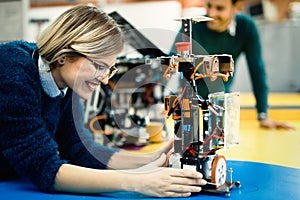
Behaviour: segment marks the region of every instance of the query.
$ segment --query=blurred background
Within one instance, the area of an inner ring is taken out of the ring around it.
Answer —
[[[175,34],[181,25],[174,18],[191,15],[205,15],[204,0],[46,0],[0,0],[0,24],[1,28],[0,37],[0,42],[16,39],[22,39],[31,41],[35,41],[41,30],[58,15],[71,6],[81,3],[91,3],[96,5],[108,12],[116,11],[138,29],[151,41],[158,47],[167,52],[171,47]],[[297,50],[300,45],[300,40],[298,36],[300,35],[300,1],[288,0],[244,0],[244,5],[242,11],[252,16],[255,20],[259,28],[268,75],[268,81],[271,92],[300,92],[300,80],[298,76],[300,73],[300,57]],[[236,63],[238,71],[233,90],[244,92],[250,92],[251,88],[246,65],[245,60],[242,55]],[[152,34],[149,28],[167,30],[174,33],[163,39]]]
[[[64,11],[74,5],[84,3],[91,3],[101,8],[108,13],[116,12],[132,26],[142,34],[143,38],[135,38],[136,34],[131,35],[137,46],[140,40],[159,48],[159,51],[152,52],[151,56],[159,56],[169,51],[181,24],[173,19],[180,17],[200,15],[205,15],[204,0],[0,0],[0,43],[18,39],[35,42],[39,34],[48,24]],[[244,0],[241,11],[252,16],[257,24],[261,38],[264,58],[268,75],[268,81],[270,92],[270,115],[271,119],[290,121],[298,130],[300,126],[299,120],[300,102],[300,57],[298,51],[300,44],[300,1],[290,0]],[[238,148],[227,152],[226,156],[230,159],[253,160],[298,167],[300,166],[300,160],[297,154],[299,146],[299,135],[296,131],[290,132],[282,130],[270,131],[259,128],[256,118],[255,101],[253,96],[246,64],[243,54],[235,63],[237,73],[232,90],[241,92],[241,142]],[[141,80],[145,81],[148,77],[145,72],[152,73],[150,84],[142,85],[144,89],[123,82],[116,94],[115,98],[124,110],[120,113],[114,113],[114,118],[120,118],[122,127],[134,129],[136,124],[140,127],[145,127],[147,116],[157,121],[162,120],[161,112],[164,95],[162,90],[155,90],[164,87],[163,83],[158,81],[163,77],[156,78],[155,73],[157,69],[144,66],[145,60],[148,56],[149,51],[138,51],[135,47],[126,46],[117,64],[121,74],[139,65],[143,65],[138,70],[134,71],[135,85]],[[98,88],[93,99],[86,102],[85,122],[87,127],[94,118],[102,127],[101,120],[103,119],[113,127],[116,122],[109,115],[101,116],[110,105],[106,104],[110,101],[112,87],[117,83],[112,80],[113,84],[107,87]],[[135,123],[125,125],[128,113]],[[157,147],[146,147],[143,152],[152,151]],[[142,114],[137,112],[140,108],[144,108],[148,107]],[[133,102],[129,105],[125,104],[129,97]],[[99,106],[99,98],[107,101],[101,101]],[[169,85],[176,86],[176,82]],[[138,145],[137,141],[133,139],[134,143]],[[257,149],[261,153],[256,155]],[[161,87],[152,87],[156,84]],[[104,140],[101,136],[98,140]],[[91,129],[94,133],[98,131]],[[100,114],[99,118],[94,117]]]

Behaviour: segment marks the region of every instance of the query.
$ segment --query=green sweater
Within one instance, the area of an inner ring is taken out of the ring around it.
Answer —
[[[235,19],[236,23],[236,28],[235,35],[228,32],[230,31],[220,32],[216,32],[208,29],[205,22],[193,23],[192,27],[193,49],[193,54],[197,55],[218,54],[228,54],[232,55],[235,62],[236,62],[241,53],[244,52],[247,60],[248,69],[252,83],[253,90],[256,100],[257,113],[267,112],[268,104],[268,91],[267,80],[264,62],[263,62],[261,46],[259,34],[255,24],[251,17],[243,14],[238,14]],[[197,82],[198,92],[202,97],[207,98],[208,94],[211,93],[220,91],[231,92],[230,89],[233,81],[233,77],[229,78],[228,82],[223,82],[220,77],[217,81],[212,82],[207,79],[198,79]],[[182,37],[179,33],[174,42],[182,41]],[[235,65],[235,71],[239,71],[239,66]],[[173,48],[172,50],[173,54],[175,52]]]

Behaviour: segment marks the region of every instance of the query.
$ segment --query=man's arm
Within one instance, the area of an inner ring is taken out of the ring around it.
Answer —
[[[268,93],[267,76],[264,62],[262,56],[262,50],[261,43],[258,30],[255,24],[252,20],[249,20],[250,24],[249,22],[247,29],[247,41],[245,45],[245,52],[249,70],[252,83],[253,90],[256,100],[257,118],[259,121],[261,127],[274,129],[277,128],[293,129],[295,128],[287,123],[275,121],[268,117]]]
[[[258,119],[267,119],[268,101],[268,93],[267,76],[264,62],[262,56],[262,49],[260,40],[259,33],[255,24],[250,18],[248,24],[247,22],[246,33],[247,33],[246,37],[247,39],[244,48],[251,80],[252,82],[252,86],[255,98],[256,98],[256,107],[258,115]]]

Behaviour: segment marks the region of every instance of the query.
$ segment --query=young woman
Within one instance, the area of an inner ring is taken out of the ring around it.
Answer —
[[[23,41],[13,41],[0,45],[0,146],[1,150],[0,159],[0,179],[5,180],[13,178],[24,177],[32,181],[40,190],[52,193],[58,191],[63,192],[86,193],[97,193],[115,191],[135,191],[149,196],[170,197],[184,197],[201,190],[201,185],[205,184],[201,174],[195,171],[178,169],[163,168],[167,155],[172,149],[172,140],[164,147],[155,153],[143,156],[132,155],[94,143],[90,132],[84,128],[82,120],[83,109],[79,97],[87,99],[100,84],[107,84],[108,80],[116,71],[114,64],[117,56],[123,48],[123,38],[119,27],[107,14],[95,7],[87,5],[78,5],[68,10],[61,15],[47,28],[41,34],[36,44]]]

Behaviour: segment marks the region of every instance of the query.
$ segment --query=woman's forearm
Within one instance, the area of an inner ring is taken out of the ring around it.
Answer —
[[[125,191],[133,190],[128,187],[133,185],[127,183],[132,183],[139,182],[138,180],[134,180],[138,176],[129,176],[126,173],[114,170],[102,170],[86,168],[68,164],[63,164],[60,168],[56,176],[54,188],[57,191],[63,192],[80,193],[99,193],[104,192]]]
[[[151,162],[155,160],[159,156],[155,157],[154,154],[132,154],[121,151],[112,155],[108,164],[107,165],[108,168],[111,169],[133,169],[138,168]]]
[[[174,143],[173,139],[171,139],[158,150],[152,153],[144,154],[138,154],[128,153],[124,151],[116,152],[118,153],[113,154],[107,166],[110,169],[133,169],[141,167],[150,163],[160,158],[162,154],[168,155],[171,152],[173,152],[173,147]]]
[[[194,170],[157,167],[156,168],[155,161],[153,166],[151,164],[147,168],[132,170],[103,170],[86,168],[67,164],[63,164],[60,168],[56,176],[54,187],[55,191],[64,192],[88,194],[99,194],[105,192],[130,191],[138,192],[139,193],[150,196],[165,197],[185,197],[190,196],[192,192],[199,192],[202,185],[206,184],[206,181],[202,179],[202,174]],[[166,156],[162,156],[158,161],[164,161]]]

